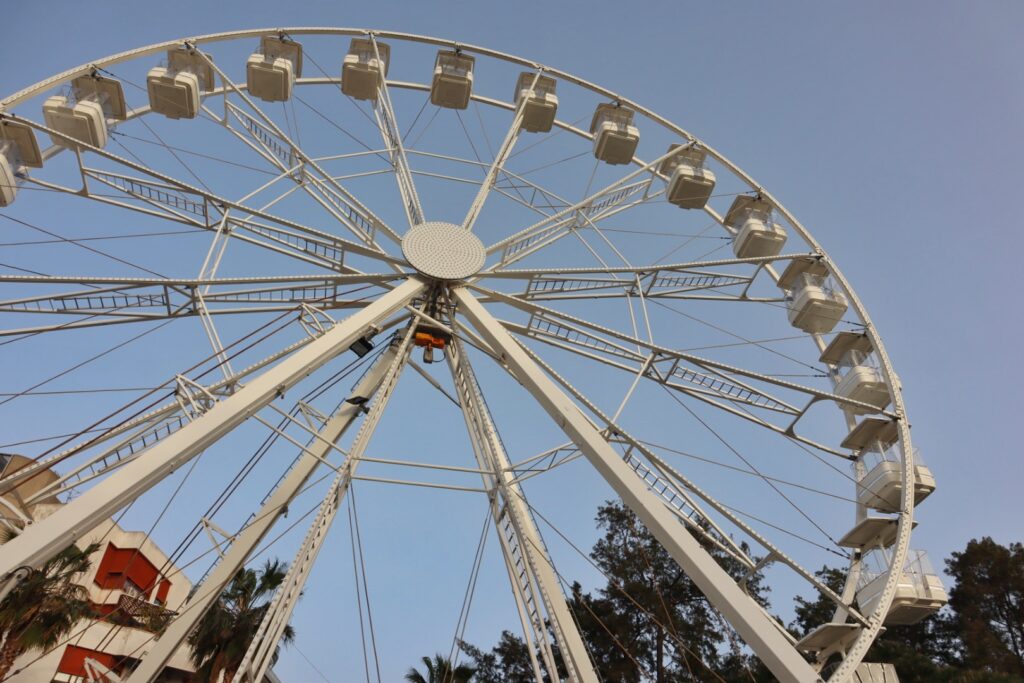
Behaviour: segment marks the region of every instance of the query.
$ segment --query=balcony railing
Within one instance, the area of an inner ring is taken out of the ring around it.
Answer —
[[[162,630],[176,613],[165,608],[130,595],[122,594],[118,600],[118,610],[121,614],[129,617],[143,629],[153,632],[158,632]]]

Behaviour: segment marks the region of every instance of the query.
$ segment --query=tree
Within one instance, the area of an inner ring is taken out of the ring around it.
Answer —
[[[808,600],[799,595],[795,599],[796,605],[795,609],[796,619],[790,624],[790,629],[798,638],[803,636],[816,627],[832,620],[836,607],[835,602],[816,591],[814,600]],[[824,566],[819,570],[815,572],[815,577],[822,583],[838,595],[842,593],[846,579],[846,572],[840,569]]]
[[[411,683],[469,683],[476,671],[473,667],[466,665],[459,665],[453,668],[450,660],[438,653],[432,659],[426,656],[422,657],[426,672],[426,677],[416,669],[411,667],[404,678]]]
[[[94,613],[85,587],[74,583],[75,576],[89,570],[90,556],[99,549],[99,544],[93,544],[84,549],[70,546],[38,568],[31,569],[27,577],[16,586],[0,604],[0,636],[4,644],[0,648],[0,680],[4,679],[19,656],[31,650],[49,650],[59,645],[69,634],[76,623]]]
[[[216,682],[223,672],[224,683],[231,683],[249,645],[268,610],[271,597],[284,580],[286,573],[286,565],[278,560],[268,560],[259,570],[243,569],[237,573],[228,587],[204,616],[197,627],[190,635],[188,640],[192,649],[191,658],[197,669],[196,673],[199,680]],[[281,641],[287,645],[294,640],[294,631],[290,625],[285,628]]]
[[[1011,543],[1008,547],[999,544],[989,537],[984,537],[980,540],[970,540],[963,552],[954,552],[946,562],[947,572],[954,582],[949,594],[956,629],[962,642],[964,664],[969,668],[1024,676],[1024,546],[1020,543]]]
[[[901,683],[1024,683],[1018,668],[1021,659],[1013,654],[1014,633],[1019,634],[1023,616],[1020,612],[1021,598],[1021,564],[1024,554],[1019,543],[1005,548],[986,538],[979,541],[971,541],[963,552],[953,554],[947,562],[948,572],[952,579],[951,600],[947,608],[912,625],[889,625],[868,651],[864,661],[891,663],[894,667]],[[796,597],[796,618],[790,628],[798,636],[831,619],[835,608],[831,600],[818,593],[814,601]],[[816,573],[817,578],[839,593],[845,581],[845,572],[839,569],[824,567]]]
[[[491,651],[486,652],[464,641],[460,641],[460,648],[473,662],[475,670],[474,683],[536,683],[527,645],[522,639],[508,631],[503,631],[496,646]]]
[[[575,610],[589,642],[601,644],[593,648],[599,655],[598,667],[608,679],[628,683],[648,678],[660,683],[681,680],[703,680],[722,663],[722,647],[734,635],[697,587],[631,510],[620,503],[610,501],[598,509],[596,523],[603,533],[589,554],[609,582],[593,596],[575,590],[573,598]],[[737,579],[745,575],[746,569],[714,547],[705,544],[705,548]],[[749,578],[748,591],[767,608],[766,590],[759,574]]]

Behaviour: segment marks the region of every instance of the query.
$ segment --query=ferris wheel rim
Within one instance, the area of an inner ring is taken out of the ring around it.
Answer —
[[[910,534],[913,524],[913,487],[914,467],[912,442],[899,383],[882,340],[860,299],[839,268],[810,233],[783,204],[726,157],[682,128],[633,101],[576,76],[520,57],[478,46],[423,35],[353,28],[300,27],[296,28],[251,29],[203,35],[186,41],[197,45],[255,37],[281,32],[293,35],[375,36],[454,48],[538,69],[581,87],[629,106],[650,120],[704,148],[710,155],[772,204],[828,268],[848,298],[877,354],[888,387],[902,450],[901,456],[903,487],[893,565],[902,567],[909,551]],[[182,38],[122,52],[66,71],[28,87],[0,101],[0,114],[34,97],[47,90],[100,67],[153,54],[182,44]],[[891,572],[870,624],[862,630],[836,675],[836,680],[852,672],[881,628],[884,614],[892,600],[899,576]],[[486,104],[500,103],[506,108],[512,106],[497,100],[473,97]],[[575,134],[587,137],[585,132],[565,124]],[[299,84],[312,84],[321,79],[300,79]],[[326,78],[324,82],[340,82],[340,79]],[[404,84],[393,82],[399,88]]]

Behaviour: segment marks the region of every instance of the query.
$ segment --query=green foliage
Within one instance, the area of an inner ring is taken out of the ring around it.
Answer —
[[[223,670],[225,683],[231,683],[245,653],[268,609],[273,594],[283,581],[286,574],[286,565],[278,560],[269,560],[258,570],[244,569],[237,573],[227,588],[204,616],[197,627],[190,635],[188,641],[192,649],[191,657],[199,680],[215,681]],[[282,642],[288,644],[294,640],[294,630],[289,625],[283,633]]]
[[[576,584],[572,588],[570,607],[604,681],[622,683],[718,680],[709,670],[735,672],[735,680],[750,681],[761,669],[750,656],[740,652],[732,629],[718,616],[698,589],[631,511],[618,502],[608,502],[598,510],[596,521],[603,534],[592,549],[591,558],[608,579],[606,585],[590,594]],[[497,647],[487,653],[466,644],[462,647],[478,667],[477,683],[534,681],[525,642],[505,631]],[[758,573],[747,584],[755,598],[767,607],[767,592]],[[708,548],[737,579],[747,572],[715,548]]]
[[[737,645],[735,633],[714,611],[693,584],[631,512],[619,503],[608,503],[599,509],[596,521],[602,533],[590,556],[607,578],[605,586],[586,593],[578,583],[571,586],[570,605],[602,679],[611,683],[706,681],[766,683],[776,680],[758,660]],[[941,611],[911,626],[891,626],[875,641],[864,661],[893,663],[901,683],[1024,683],[1024,546],[1017,542],[1004,547],[988,537],[970,542],[962,552],[954,552],[946,563],[951,582],[949,605]],[[475,683],[532,683],[534,679],[526,642],[506,631],[492,650],[486,652],[464,642],[461,647],[476,665]],[[790,631],[797,637],[832,619],[836,605],[818,592],[812,599],[797,596]],[[837,594],[843,592],[846,570],[824,566],[814,575]],[[739,578],[746,572],[735,561],[713,548],[707,548],[732,575]],[[768,603],[760,574],[749,580],[751,594],[767,607]]]
[[[404,678],[411,683],[469,683],[475,673],[475,669],[467,665],[459,665],[452,668],[451,661],[440,654],[436,654],[433,658],[427,657],[422,657],[426,675],[414,668],[410,668]]]
[[[963,663],[968,667],[985,671],[1013,673],[1024,678],[1024,546],[1020,543],[1011,543],[1008,547],[998,544],[988,536],[978,540],[971,540],[962,552],[954,552],[946,562],[947,572],[954,581],[950,594],[953,625],[961,640]]]
[[[473,661],[475,670],[474,683],[536,683],[528,649],[525,642],[508,631],[503,631],[496,646],[489,653],[461,640],[460,649]],[[550,681],[549,677],[545,676],[545,681]]]
[[[31,569],[26,577],[0,603],[0,638],[3,642],[0,652],[0,680],[4,679],[16,658],[27,651],[51,649],[61,643],[80,620],[94,614],[85,588],[73,582],[75,577],[89,569],[91,555],[98,550],[99,544],[93,544],[82,550],[72,544],[40,567]]]

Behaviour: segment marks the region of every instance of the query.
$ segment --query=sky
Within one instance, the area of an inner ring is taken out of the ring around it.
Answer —
[[[183,0],[172,5],[138,2],[22,2],[7,8],[0,46],[0,93],[7,94],[82,62],[153,42],[239,28],[290,26],[366,27],[438,36],[512,53],[579,75],[641,103],[705,140],[749,173],[792,211],[838,263],[867,308],[901,379],[915,443],[938,481],[938,490],[919,508],[913,546],[926,549],[937,563],[973,538],[988,535],[1003,543],[1021,540],[1021,467],[1017,464],[1021,371],[1016,352],[1023,322],[1016,294],[1017,251],[1024,243],[1016,226],[1024,90],[1019,67],[1024,51],[1017,35],[1024,8],[1014,2],[716,3],[520,3],[423,2],[279,4],[262,1],[202,3]],[[393,680],[422,654],[446,650],[450,637],[423,637],[454,619],[457,604],[442,615],[432,592],[444,593],[448,605],[464,584],[484,509],[438,506],[434,496],[406,489],[366,503],[367,545],[377,602],[407,616],[382,643],[383,680]],[[299,647],[285,650],[277,670],[285,680],[313,680],[313,665],[329,680],[362,680],[363,667],[355,652],[356,625],[331,621],[331,615],[352,607],[347,520],[338,519],[342,532],[323,549],[333,560],[312,577],[307,595],[329,595],[334,602],[305,599],[295,616]],[[0,406],[0,432],[54,434],[52,414],[79,422],[68,405],[41,416],[38,403],[23,401]],[[473,612],[467,636],[484,646],[516,623],[508,601],[496,600]],[[44,270],[47,262],[73,271],[74,254],[0,247],[0,262]],[[71,235],[82,226],[57,207],[22,206],[35,197],[20,196],[17,217]],[[581,500],[546,511],[580,534],[584,548],[593,540],[593,506]],[[88,370],[80,384],[131,384],[151,360],[142,349],[104,371],[121,373],[117,380]],[[422,418],[416,398],[396,396],[395,419],[442,439],[452,423]],[[6,354],[4,392],[14,391],[46,375],[46,364],[19,366]],[[509,424],[546,419],[516,398],[511,384],[496,394]],[[440,515],[396,548],[379,541],[389,533],[404,534],[409,509]],[[72,360],[82,356],[68,339],[39,343],[36,353]],[[454,578],[424,583],[419,569],[453,556]],[[177,346],[153,363],[163,370],[196,358]],[[500,565],[490,563],[482,591],[501,590]],[[568,553],[566,573],[588,582],[585,563]],[[2,243],[34,235],[7,222]],[[538,494],[557,499],[559,484],[537,481]],[[530,434],[502,435],[528,453]],[[780,586],[778,611],[786,615],[787,586]],[[576,469],[577,482],[589,487],[591,475]],[[174,546],[177,519],[162,544]],[[491,91],[508,97],[511,82]],[[336,70],[340,55],[328,56],[329,69]],[[755,437],[737,436],[750,449]]]

